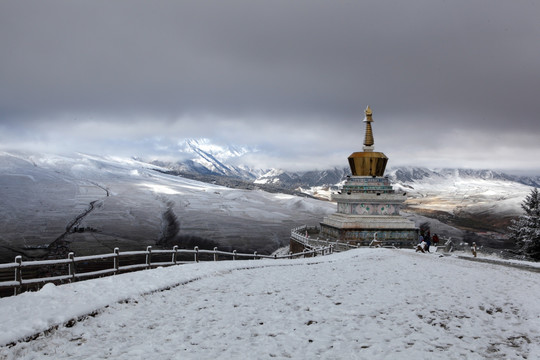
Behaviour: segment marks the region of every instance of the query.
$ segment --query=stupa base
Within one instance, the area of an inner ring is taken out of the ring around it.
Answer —
[[[418,240],[418,230],[412,222],[400,216],[363,216],[347,215],[336,213],[324,218],[323,222],[320,223],[321,227],[320,238],[323,239],[336,240],[362,246],[370,246],[374,240],[381,245],[387,245],[399,247],[414,247]]]

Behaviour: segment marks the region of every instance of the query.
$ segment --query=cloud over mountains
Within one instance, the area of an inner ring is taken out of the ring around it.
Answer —
[[[405,164],[485,167],[537,171],[539,166],[532,162],[540,155],[538,142],[540,106],[536,98],[539,91],[540,27],[537,21],[540,5],[534,2],[464,1],[443,2],[419,0],[403,3],[384,1],[351,2],[289,1],[256,2],[235,0],[225,2],[119,1],[66,2],[53,0],[46,3],[38,1],[3,1],[0,7],[0,147],[11,148],[66,150],[164,156],[173,156],[171,149],[180,139],[206,137],[222,144],[239,144],[261,148],[259,161],[270,167],[293,167],[315,159],[321,168],[341,164],[343,157],[361,148],[363,110],[368,103],[374,110],[376,150],[384,151],[396,165]]]

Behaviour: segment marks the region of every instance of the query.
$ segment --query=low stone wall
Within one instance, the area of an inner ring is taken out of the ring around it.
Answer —
[[[329,226],[326,224],[321,224],[321,238],[333,241],[337,239],[342,242],[345,242],[354,245],[365,246],[369,246],[373,240],[380,242],[385,246],[388,245],[398,247],[410,247],[416,245],[418,241],[418,229],[393,229],[389,230],[359,229],[341,229]]]

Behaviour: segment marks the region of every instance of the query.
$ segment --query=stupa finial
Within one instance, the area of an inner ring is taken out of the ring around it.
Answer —
[[[369,104],[366,108],[365,113],[366,116],[370,116],[371,118],[372,114],[372,111],[370,107],[369,108]]]
[[[372,111],[368,105],[365,111],[366,132],[364,141],[363,152],[356,152],[350,155],[348,159],[351,170],[352,176],[372,176],[379,177],[383,176],[388,159],[382,152],[374,152],[374,141],[371,123],[373,122],[372,115]]]
[[[368,105],[365,111],[365,117],[364,122],[366,122],[366,128],[364,144],[364,151],[373,151],[374,139],[372,129],[371,122],[373,122],[372,115],[372,111]]]

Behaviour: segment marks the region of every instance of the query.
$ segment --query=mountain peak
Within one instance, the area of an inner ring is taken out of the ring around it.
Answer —
[[[222,162],[239,157],[247,153],[256,152],[256,150],[246,147],[231,145],[221,145],[214,143],[209,138],[200,138],[196,139],[191,138],[185,139],[178,144],[178,151],[186,153],[200,155],[203,153],[209,155]]]

